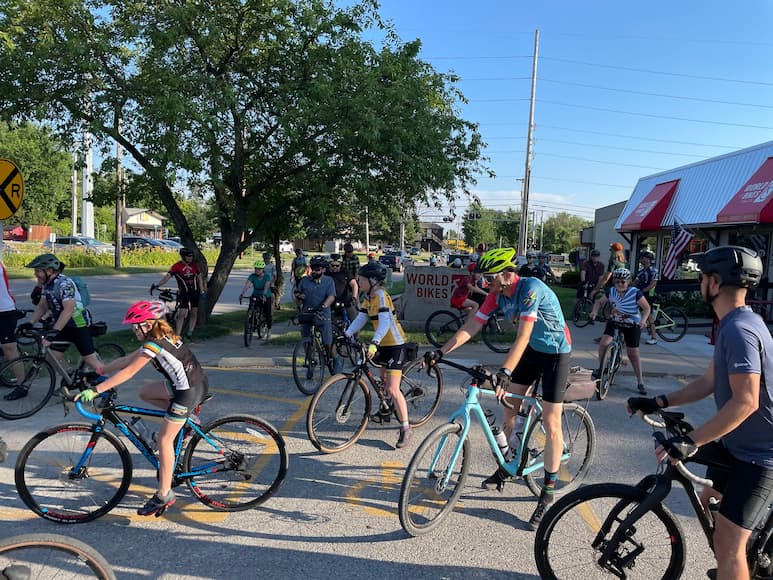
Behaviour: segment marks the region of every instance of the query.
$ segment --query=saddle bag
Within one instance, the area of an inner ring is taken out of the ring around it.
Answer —
[[[566,391],[564,397],[564,402],[568,402],[587,399],[593,397],[596,391],[598,381],[592,378],[592,370],[577,366],[571,368],[569,373]]]

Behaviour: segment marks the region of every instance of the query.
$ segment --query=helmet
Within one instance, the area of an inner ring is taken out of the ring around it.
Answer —
[[[540,252],[538,255],[538,257],[542,259],[546,259],[549,257],[549,253],[545,252]]]
[[[352,244],[347,242],[347,243],[344,244],[343,248],[345,253],[349,253],[353,252],[354,248]]]
[[[484,254],[487,248],[487,247],[485,243],[479,243],[477,247],[478,252],[482,254],[483,252]]]
[[[49,269],[60,270],[62,263],[54,254],[49,253],[40,255],[33,259],[26,267],[38,269]]]
[[[461,268],[462,266],[462,262],[461,258],[457,258],[459,257],[455,258],[452,264],[454,267]]]
[[[629,269],[620,267],[616,269],[612,272],[612,276],[614,280],[631,280],[631,273]]]
[[[157,320],[163,317],[166,311],[166,307],[162,301],[158,300],[152,300],[150,301],[139,301],[130,306],[126,313],[123,324],[136,324],[152,320]]]
[[[380,283],[386,279],[387,273],[387,267],[378,262],[369,262],[361,267],[358,272],[358,276],[362,276],[371,280],[375,280]]]
[[[610,250],[618,252],[623,250],[623,245],[618,242],[614,242],[610,244]]]
[[[327,259],[323,256],[313,256],[310,261],[310,268],[326,268],[328,263]]]
[[[530,258],[535,258],[537,255],[537,253],[533,251],[527,251],[526,254],[527,259]]]
[[[336,253],[332,253],[330,256],[330,261],[333,262],[340,262],[341,260],[342,259],[340,254]]]
[[[193,251],[187,248],[180,248],[179,253],[182,258],[192,256],[194,255]]]
[[[370,260],[371,259],[375,259],[375,254],[374,252],[370,252],[367,254],[367,258]]]
[[[655,254],[649,250],[645,250],[640,253],[640,258],[647,258],[652,262],[654,262],[655,258]]]
[[[594,249],[590,252],[590,256],[593,257],[600,257],[601,253],[600,250],[596,249]]]
[[[717,274],[721,280],[720,286],[728,285],[743,288],[755,289],[761,280],[763,268],[762,262],[757,253],[750,249],[738,246],[720,246],[692,256],[696,262],[699,269],[703,274]]]
[[[294,273],[295,278],[298,279],[302,278],[307,275],[306,274],[306,267],[304,266],[299,266],[295,268]]]
[[[468,266],[467,268],[470,273],[472,273],[475,271],[476,265],[474,262],[471,262]]]
[[[254,262],[254,266],[252,266],[256,269],[264,269],[265,267],[265,262],[262,260],[258,260]]]
[[[475,271],[486,274],[492,274],[499,273],[509,268],[515,269],[515,265],[512,261],[516,252],[514,248],[499,248],[488,251],[480,258],[476,264]]]

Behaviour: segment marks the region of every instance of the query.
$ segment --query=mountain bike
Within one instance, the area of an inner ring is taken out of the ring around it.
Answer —
[[[583,288],[583,293],[582,297],[578,298],[573,309],[572,318],[574,325],[580,328],[584,327],[591,322],[589,316],[594,304],[594,297],[589,294],[595,285],[590,284],[585,284]],[[610,317],[611,308],[611,304],[606,304],[596,317],[596,321],[603,321]]]
[[[436,347],[440,347],[447,342],[466,321],[469,311],[457,309],[458,314],[448,310],[444,309],[433,312],[425,322],[425,334],[430,344]],[[515,340],[517,327],[514,323],[506,319],[500,308],[491,314],[481,332],[481,338],[489,349],[498,353],[507,353]]]
[[[0,365],[0,417],[11,420],[29,417],[43,408],[51,398],[55,390],[57,374],[61,376],[61,384],[69,387],[73,385],[78,370],[82,370],[85,364],[72,346],[67,351],[75,351],[75,360],[67,360],[67,353],[61,360],[52,353],[49,347],[42,345],[45,329],[31,329],[20,333],[27,338],[35,341],[36,345],[31,354],[26,354]],[[94,347],[98,356],[104,364],[126,355],[124,349],[119,345],[111,343],[104,343]],[[106,333],[108,327],[103,323],[97,323],[91,326],[92,334],[96,336]],[[17,391],[20,388],[27,393],[14,400],[6,400],[6,396]],[[69,347],[70,343],[55,341],[52,345]],[[68,366],[77,370],[75,374]]]
[[[679,307],[668,306],[663,308],[660,303],[653,302],[651,315],[654,322],[654,328],[659,337],[668,342],[675,342],[679,340],[686,334],[688,326],[688,319],[685,313]]]
[[[84,523],[105,515],[119,503],[127,491],[132,480],[132,458],[123,441],[105,426],[110,423],[136,447],[156,471],[159,467],[159,459],[126,415],[163,418],[167,411],[118,404],[116,390],[110,390],[97,397],[93,412],[79,401],[74,403],[78,412],[94,423],[71,423],[52,427],[35,435],[20,452],[15,467],[15,484],[22,501],[35,513],[45,519],[60,523]],[[241,511],[260,505],[276,493],[285,477],[288,467],[288,455],[283,437],[269,422],[257,416],[242,414],[218,418],[205,425],[200,425],[189,417],[174,442],[175,460],[172,488],[185,484],[197,499],[212,509],[223,511]],[[62,388],[63,401],[73,401],[73,393],[67,388]],[[87,388],[82,374],[76,384],[79,391]]]
[[[622,363],[623,357],[624,340],[620,329],[630,327],[633,325],[615,322],[613,328],[613,332],[612,339],[605,349],[601,359],[599,378],[596,394],[598,400],[602,400],[606,398],[609,388],[613,383],[617,373]]]
[[[479,400],[480,395],[494,396],[493,375],[482,366],[467,367],[445,358],[438,362],[466,372],[471,377],[465,399],[460,408],[451,415],[448,422],[431,432],[416,451],[406,470],[402,483],[398,507],[400,522],[404,530],[412,536],[422,535],[437,527],[453,510],[462,493],[471,464],[472,444],[470,439],[471,415],[476,417],[499,467],[510,476],[523,477],[532,494],[539,496],[542,487],[535,473],[544,468],[543,457],[545,442],[541,399],[540,395],[520,395],[508,392],[502,403],[513,407],[512,399],[520,399],[523,403],[522,412],[525,416],[518,447],[510,450],[513,458],[507,459],[500,449]],[[586,475],[595,453],[596,437],[593,421],[585,409],[576,403],[568,402],[563,404],[562,425],[564,444],[555,490],[556,494],[567,492],[577,486]]]
[[[656,474],[648,475],[634,486],[612,483],[589,485],[564,496],[547,511],[535,535],[534,553],[540,576],[545,579],[601,578],[678,579],[685,567],[685,538],[679,522],[664,502],[676,481],[682,485],[709,544],[713,549],[713,508],[719,508],[716,503],[706,513],[693,484],[711,487],[712,482],[693,473],[681,462],[673,464],[667,459]],[[773,509],[755,530],[747,546],[747,558],[751,578],[773,578]],[[644,420],[653,427],[666,430],[669,436],[685,435],[694,429],[683,419],[685,414],[659,410],[654,419],[645,415]],[[687,462],[730,469],[710,445],[701,447]],[[653,435],[660,444],[667,438],[657,430]]]
[[[372,406],[373,400],[368,384],[376,394],[378,402],[377,420],[382,423],[388,422],[397,415],[392,401],[381,378],[374,375],[370,367],[375,366],[365,355],[365,346],[358,343],[354,347],[358,352],[360,363],[356,365],[351,372],[334,375],[316,392],[308,408],[306,425],[309,438],[316,449],[325,453],[335,453],[347,449],[357,441],[365,430],[374,410]],[[403,369],[403,375],[400,388],[406,400],[408,411],[408,421],[412,427],[419,427],[430,419],[439,405],[443,387],[443,376],[439,369],[434,368],[428,373],[423,372],[419,360],[414,360]]]
[[[268,299],[264,296],[257,297],[253,295],[249,297],[249,304],[247,314],[244,325],[244,343],[245,347],[250,347],[254,333],[260,339],[268,336],[268,328],[263,309],[263,302]],[[243,296],[239,296],[239,302],[241,306],[243,297]]]
[[[70,537],[57,534],[38,533],[19,535],[0,540],[0,577],[15,580],[30,579],[93,578],[104,580],[114,580],[116,577],[109,563],[97,550],[85,543]]]
[[[176,318],[180,303],[179,302],[179,291],[176,289],[156,286],[156,284],[152,284],[150,288],[150,295],[153,296],[154,291],[158,294],[157,298],[165,304],[165,318],[172,328],[176,328]]]

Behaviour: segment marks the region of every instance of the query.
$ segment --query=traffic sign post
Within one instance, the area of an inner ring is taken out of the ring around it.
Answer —
[[[0,220],[4,220],[13,216],[21,206],[24,195],[24,183],[22,175],[17,166],[11,161],[4,159],[0,159]]]

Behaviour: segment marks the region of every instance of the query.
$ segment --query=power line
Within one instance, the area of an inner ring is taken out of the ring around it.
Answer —
[[[537,128],[546,128],[574,132],[593,134],[623,138],[633,139],[656,142],[677,144],[693,146],[720,148],[730,150],[736,150],[740,147],[734,146],[690,142],[666,139],[643,137],[614,133],[583,129],[570,128],[552,125],[538,124]]]
[[[537,138],[537,142],[548,142],[575,145],[586,147],[592,147],[625,151],[677,156],[692,157],[704,159],[705,155],[682,153],[634,148],[621,147],[610,145],[601,145],[590,143],[577,142],[545,138]]]
[[[544,156],[575,160],[610,165],[621,166],[654,170],[659,171],[664,171],[664,168],[642,165],[631,164],[616,162],[604,161],[595,159],[585,158],[540,152],[536,152],[535,156]]]

